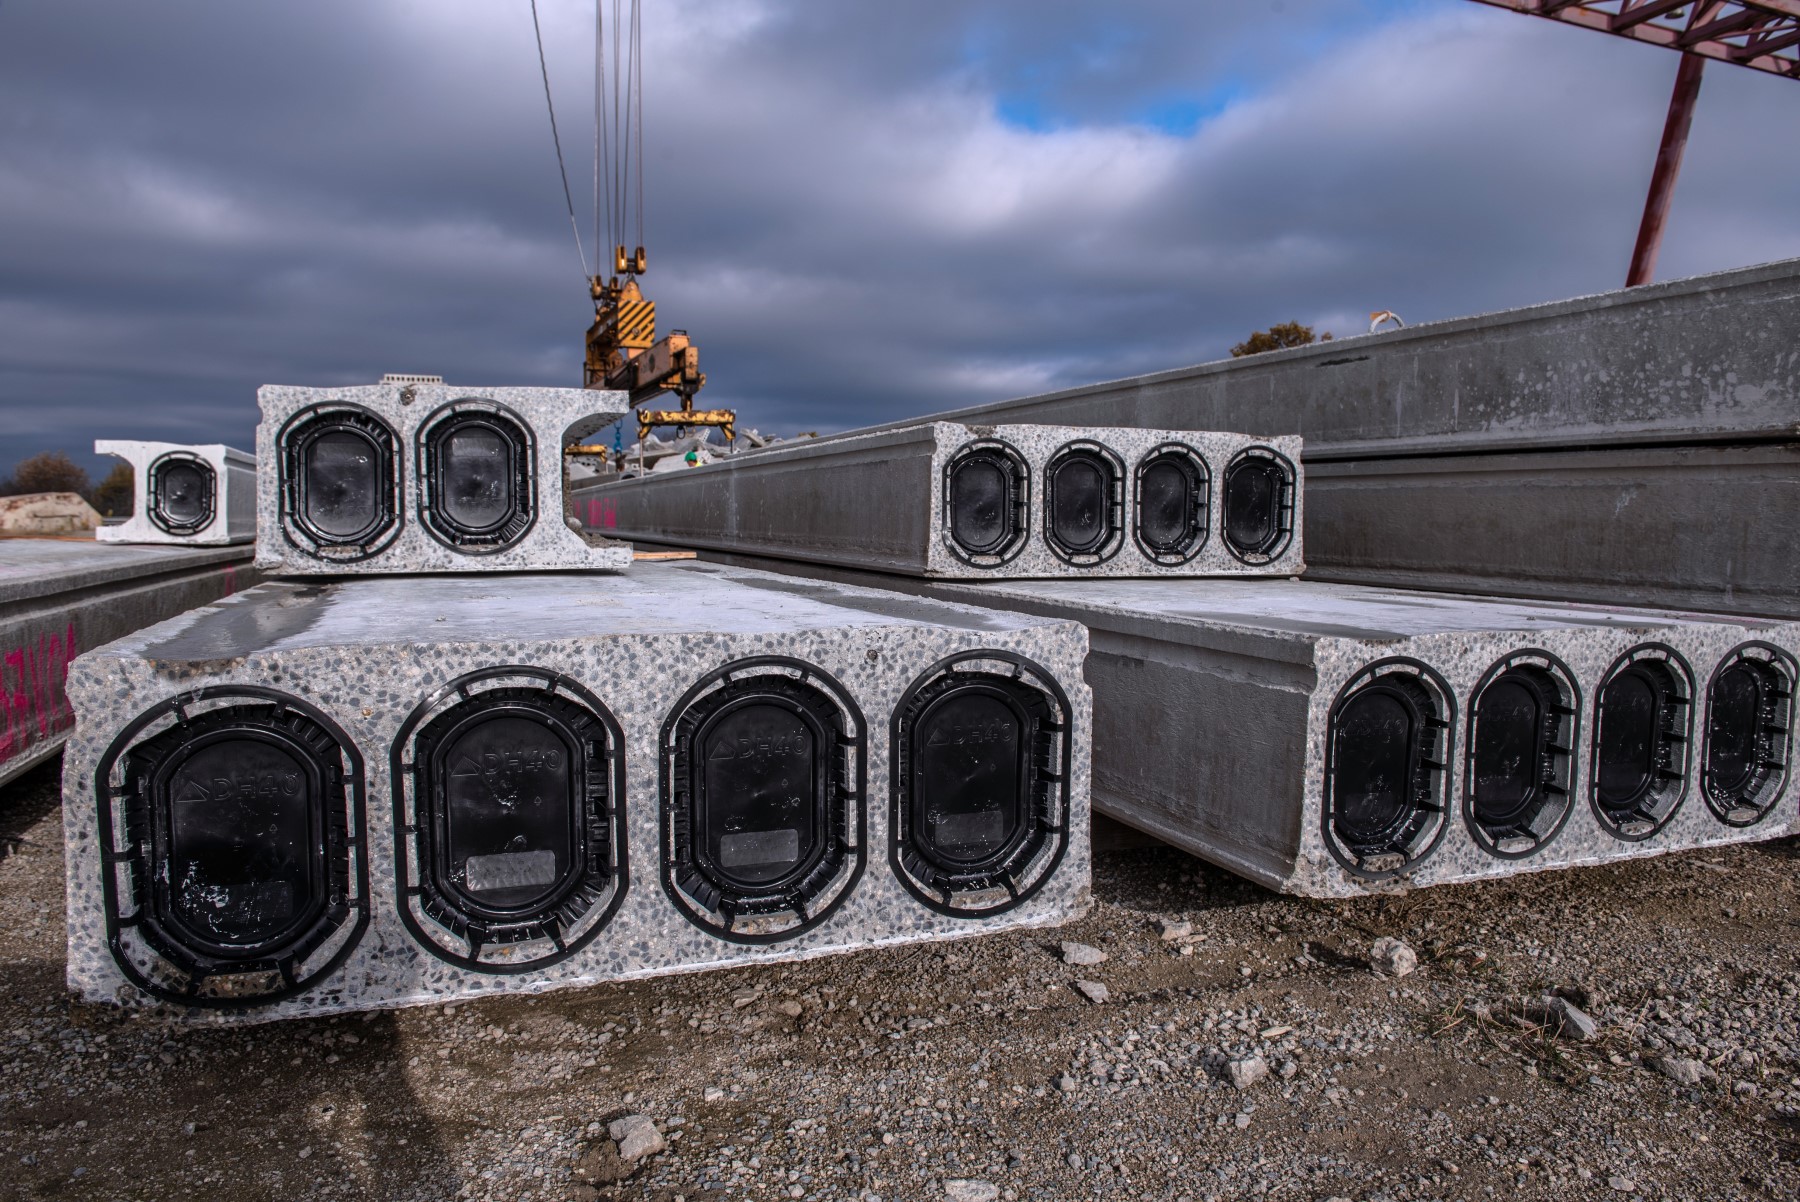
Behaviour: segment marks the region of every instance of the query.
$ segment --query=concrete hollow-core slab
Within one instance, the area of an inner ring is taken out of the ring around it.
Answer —
[[[1091,629],[1087,678],[1095,693],[1094,809],[1270,887],[1310,896],[1343,896],[1613,861],[1682,849],[1781,837],[1800,829],[1791,767],[1799,626],[1749,618],[1494,599],[1293,581],[1074,581],[974,584],[922,581],[810,567],[782,569],[1082,623]],[[732,556],[742,566],[773,562]]]
[[[345,576],[423,572],[481,572],[621,569],[631,561],[629,547],[586,535],[567,513],[565,447],[578,444],[627,411],[626,393],[554,388],[469,388],[430,383],[391,383],[339,388],[266,387],[259,388],[257,566],[282,576]]]
[[[76,721],[64,691],[69,664],[82,652],[256,584],[260,578],[251,566],[249,546],[197,547],[111,545],[84,538],[0,539],[0,786],[57,753]]]
[[[583,576],[535,575],[272,583],[83,655],[69,673],[69,697],[82,720],[65,756],[70,985],[87,999],[173,1006],[221,1020],[248,1021],[545,989],[1059,923],[1088,905],[1090,695],[1081,675],[1087,635],[1077,624],[685,561],[638,564],[599,589]]]
[[[578,508],[597,532],[609,536],[945,579],[1247,575],[1295,575],[1303,569],[1300,440],[1190,431],[1016,425],[974,426],[930,422],[865,436],[785,445],[700,466],[579,490]]]
[[[99,527],[95,537],[102,542],[185,545],[221,545],[252,542],[256,534],[256,457],[222,444],[191,445],[131,440],[96,440],[95,453],[116,455],[132,467],[134,504],[130,517],[121,524]]]

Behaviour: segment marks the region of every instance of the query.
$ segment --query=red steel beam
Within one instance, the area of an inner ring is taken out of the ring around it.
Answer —
[[[1628,274],[1627,288],[1651,282],[1673,192],[1690,128],[1694,106],[1700,86],[1705,59],[1695,55],[1683,55],[1678,72]]]
[[[1529,0],[1478,0],[1483,3],[1731,63],[1756,70],[1800,80],[1800,0]]]

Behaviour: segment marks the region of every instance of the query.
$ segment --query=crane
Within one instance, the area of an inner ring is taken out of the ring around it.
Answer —
[[[612,20],[607,21],[608,0],[595,0],[594,145],[595,270],[590,274],[558,133],[536,0],[530,6],[550,123],[570,219],[595,317],[585,336],[584,388],[625,391],[636,416],[640,443],[657,426],[721,428],[728,444],[735,439],[736,412],[726,409],[697,409],[694,399],[707,380],[699,365],[699,350],[686,330],[675,329],[658,338],[656,304],[645,297],[638,281],[649,268],[644,236],[642,0],[611,0]],[[644,406],[667,393],[679,398],[679,409],[652,409]],[[599,274],[601,246],[612,248],[611,273]],[[604,454],[605,447],[570,446],[568,454]],[[601,241],[600,228],[603,211],[607,237]]]

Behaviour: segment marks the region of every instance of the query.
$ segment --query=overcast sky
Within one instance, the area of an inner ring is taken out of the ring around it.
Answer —
[[[1368,311],[1391,307],[1413,323],[1563,298],[1622,285],[1677,59],[1673,53],[1458,0],[1113,0],[1109,4],[1029,0],[645,0],[648,292],[663,324],[694,333],[710,383],[702,398],[769,432],[825,431],[1223,357],[1249,331],[1292,318],[1343,334],[1366,329]],[[436,372],[454,383],[578,385],[588,304],[557,177],[526,0],[157,0],[0,0],[0,472],[44,447],[88,455],[95,436],[253,444],[257,385],[373,382],[383,371]],[[1658,275],[1666,279],[1800,254],[1800,83],[1715,64],[1709,66]],[[578,208],[591,213],[591,0],[539,0]]]

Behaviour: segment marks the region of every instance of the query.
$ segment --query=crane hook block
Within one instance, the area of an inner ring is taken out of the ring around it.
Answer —
[[[647,257],[645,247],[639,246],[629,256],[625,245],[618,245],[615,249],[615,274],[644,274],[647,269]]]

